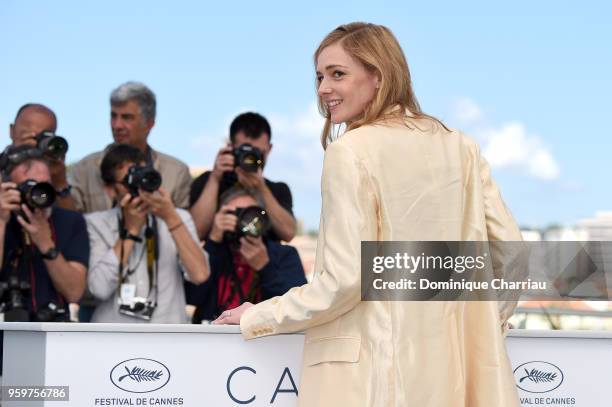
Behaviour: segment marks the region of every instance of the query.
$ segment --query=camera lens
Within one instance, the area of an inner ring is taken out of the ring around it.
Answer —
[[[45,208],[50,206],[54,203],[56,194],[55,190],[51,184],[47,183],[38,183],[32,187],[29,196],[29,200],[32,207]]]
[[[59,157],[63,155],[67,152],[68,148],[68,143],[64,138],[60,137],[52,137],[49,141],[47,145],[46,152],[52,156]]]
[[[270,225],[269,219],[266,212],[263,208],[256,206],[250,206],[252,207],[245,208],[240,215],[238,221],[238,229],[242,235],[247,235],[255,237],[258,237],[264,234],[268,229]]]
[[[145,172],[144,172],[140,181],[140,188],[145,191],[149,192],[153,192],[157,190],[161,185],[162,180],[160,173],[153,169],[151,169]]]

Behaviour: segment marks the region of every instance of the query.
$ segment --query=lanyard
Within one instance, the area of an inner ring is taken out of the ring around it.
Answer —
[[[119,231],[119,235],[121,242],[120,256],[118,270],[119,281],[117,289],[120,296],[121,285],[129,280],[128,279],[136,270],[140,264],[145,250],[146,250],[147,268],[147,272],[149,280],[149,291],[146,298],[149,298],[151,291],[154,291],[155,297],[154,303],[157,304],[158,290],[158,271],[159,249],[157,223],[156,217],[147,214],[145,233],[145,247],[142,251],[140,256],[134,268],[130,270],[128,258],[127,271],[123,272],[122,262],[124,255],[124,244],[126,233],[124,226],[124,218],[118,214]],[[133,242],[135,247],[137,242]]]

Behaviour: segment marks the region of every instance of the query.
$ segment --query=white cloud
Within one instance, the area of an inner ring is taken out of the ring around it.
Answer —
[[[523,124],[515,122],[505,124],[500,127],[485,131],[484,135],[487,142],[483,149],[483,153],[493,168],[513,167],[524,168],[528,174],[536,178],[544,180],[553,180],[558,178],[560,174],[560,169],[552,154],[537,136],[528,135]]]
[[[552,153],[539,137],[528,132],[523,124],[517,121],[495,125],[487,124],[483,112],[479,105],[470,99],[465,98],[455,102],[453,116],[466,127],[468,131],[481,141],[483,154],[493,168],[516,168],[524,171],[531,177],[542,180],[554,180],[560,178],[560,168]]]

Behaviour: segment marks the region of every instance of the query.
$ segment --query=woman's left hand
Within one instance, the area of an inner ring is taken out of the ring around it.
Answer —
[[[253,304],[249,302],[244,302],[239,306],[231,310],[227,310],[222,313],[217,319],[212,322],[212,324],[219,325],[225,325],[223,324],[232,325],[239,325],[242,316],[245,311],[249,308],[253,306]]]

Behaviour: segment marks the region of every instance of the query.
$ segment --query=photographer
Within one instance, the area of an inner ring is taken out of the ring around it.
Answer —
[[[155,124],[157,103],[155,94],[144,84],[137,82],[126,82],[112,91],[110,97],[110,125],[114,143],[131,145],[139,149],[144,155],[146,163],[154,168],[162,174],[163,182],[162,186],[169,194],[176,207],[184,208],[188,207],[189,191],[192,179],[186,164],[171,156],[160,152],[152,148],[148,141],[150,133]],[[96,152],[85,157],[72,167],[71,176],[73,187],[73,194],[78,209],[84,213],[111,209],[117,203],[105,193],[105,187],[100,176],[100,164],[111,143],[105,150]]]
[[[68,147],[66,140],[55,134],[57,127],[57,117],[51,109],[41,104],[31,103],[22,106],[17,112],[14,123],[10,125],[10,136],[13,146],[29,145],[39,147],[48,163],[52,184],[56,191],[56,205],[65,209],[76,210],[76,204],[71,193],[72,188],[67,180],[65,157]]]
[[[270,218],[272,227],[266,237],[271,240],[278,241],[283,240],[289,242],[296,234],[296,222],[292,213],[292,197],[289,187],[283,182],[273,182],[263,177],[263,169],[272,148],[270,125],[264,117],[255,113],[248,112],[237,116],[230,125],[230,144],[218,151],[213,170],[204,173],[192,183],[190,197],[190,211],[194,219],[200,238],[205,239],[210,232],[215,214],[219,205],[219,197],[228,189],[238,184],[261,195],[264,207]],[[245,151],[245,144],[249,145],[249,151]]]
[[[86,215],[92,251],[88,279],[88,290],[102,302],[97,306],[91,322],[128,322],[181,323],[186,322],[183,276],[197,285],[203,282],[209,277],[208,259],[200,246],[192,220],[188,212],[175,207],[168,192],[161,188],[162,176],[151,167],[145,165],[145,157],[138,148],[123,143],[110,148],[102,160],[100,169],[106,193],[120,204],[115,208]]]
[[[4,320],[32,320],[45,321],[68,320],[68,302],[78,302],[85,289],[89,250],[86,226],[83,216],[79,213],[52,206],[54,202],[54,190],[50,183],[51,178],[48,164],[38,149],[25,145],[8,148],[2,167],[4,181],[0,185],[0,274],[3,290],[2,303],[4,307]]]
[[[265,212],[256,198],[243,188],[235,187],[226,191],[221,198],[221,209],[215,214],[212,227],[205,248],[210,257],[211,277],[205,284],[198,286],[185,283],[188,303],[197,306],[193,318],[193,323],[199,323],[203,320],[213,320],[225,310],[234,308],[245,301],[256,303],[283,294],[291,288],[307,283],[299,256],[295,248],[262,238],[269,223]]]

